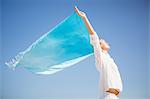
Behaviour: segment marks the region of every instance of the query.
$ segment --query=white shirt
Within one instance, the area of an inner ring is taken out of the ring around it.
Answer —
[[[101,50],[99,39],[96,33],[93,34],[95,35],[90,35],[90,42],[93,46],[94,49],[94,53],[96,65],[97,70],[100,72],[100,85],[101,93],[103,94],[110,88],[112,88],[119,89],[121,93],[122,89],[122,82],[119,71],[117,67],[117,66],[114,61],[110,56],[108,53],[106,53],[102,52],[102,48]]]

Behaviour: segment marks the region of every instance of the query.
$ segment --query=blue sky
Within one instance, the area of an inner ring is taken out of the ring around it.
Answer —
[[[115,60],[118,65],[123,81],[124,87],[123,92],[120,97],[120,99],[148,99],[148,80],[149,76],[148,65],[148,44],[149,40],[148,35],[148,0],[66,0],[62,1],[58,0],[2,0],[2,6],[1,23],[2,31],[0,36],[2,57],[0,57],[1,61],[0,74],[1,74],[0,79],[0,94],[2,99],[68,99],[98,99],[99,90],[98,87],[99,74],[96,70],[94,63],[94,57],[92,56],[85,60],[69,68],[54,75],[45,75],[47,76],[33,74],[22,68],[17,68],[14,72],[5,66],[4,62],[12,58],[19,52],[27,48],[33,42],[56,25],[68,16],[72,14],[73,10],[73,6],[76,5],[87,14],[95,30],[99,36],[105,39],[110,43],[111,47],[110,54]]]
[[[148,64],[149,72],[148,71],[149,75],[149,93],[150,91],[150,45],[148,43],[148,51],[149,49],[148,54],[149,52],[148,57],[148,62],[149,60]],[[149,29],[149,43],[150,41],[150,27]],[[148,8],[149,8],[149,19],[150,17],[150,6]],[[150,19],[148,21],[149,23],[149,27],[150,25]],[[150,2],[149,0],[149,6],[150,4]],[[150,96],[150,95],[149,94],[149,96]]]

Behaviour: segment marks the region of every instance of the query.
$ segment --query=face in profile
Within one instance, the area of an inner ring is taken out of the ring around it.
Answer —
[[[109,44],[104,40],[102,38],[100,41],[100,45],[102,49],[103,50],[108,52],[110,48]]]

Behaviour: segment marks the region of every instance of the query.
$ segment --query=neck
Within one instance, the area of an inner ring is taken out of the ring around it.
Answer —
[[[108,51],[106,50],[101,50],[105,53],[108,53]]]

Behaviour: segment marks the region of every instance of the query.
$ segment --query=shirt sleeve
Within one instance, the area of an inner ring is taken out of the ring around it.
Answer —
[[[95,33],[92,35],[90,35],[90,42],[92,46],[93,44],[94,52],[95,59],[96,65],[96,67],[99,71],[101,69],[102,65],[102,50],[100,46],[99,39],[98,35]]]

